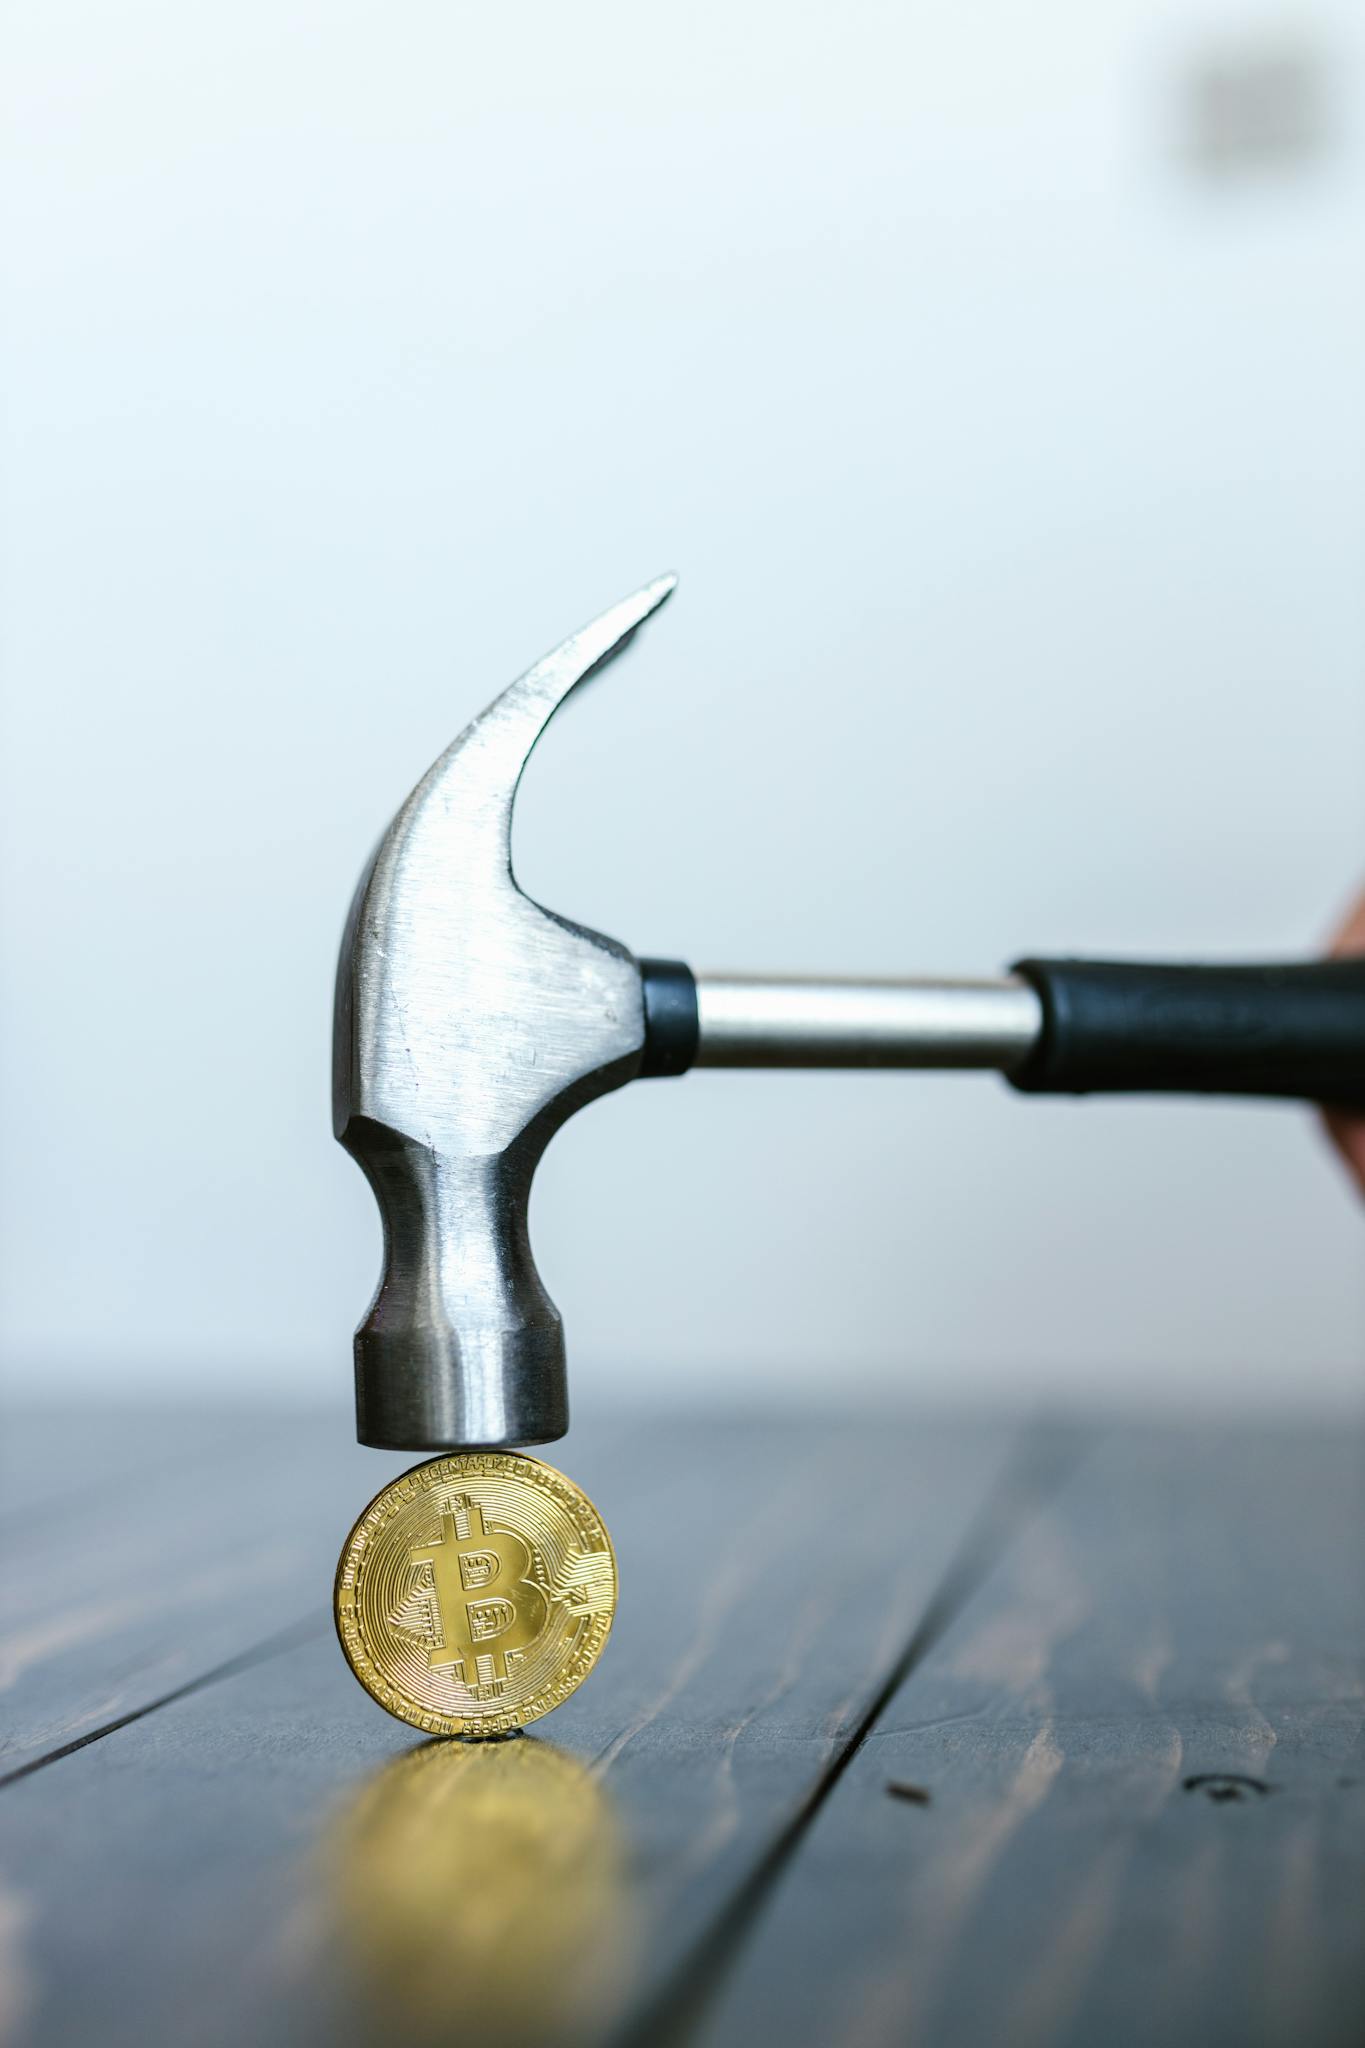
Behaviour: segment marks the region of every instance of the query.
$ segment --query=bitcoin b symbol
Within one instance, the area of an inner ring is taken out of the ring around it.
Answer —
[[[442,1512],[442,1535],[435,1545],[410,1548],[409,1559],[414,1566],[429,1565],[443,1643],[427,1650],[429,1667],[461,1665],[463,1683],[472,1690],[488,1687],[500,1691],[509,1680],[508,1655],[523,1653],[533,1644],[548,1620],[546,1597],[529,1577],[533,1560],[528,1546],[511,1531],[486,1528],[482,1508],[464,1497]]]

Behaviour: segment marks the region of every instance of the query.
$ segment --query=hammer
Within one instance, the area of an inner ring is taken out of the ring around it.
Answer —
[[[383,1276],[355,1340],[357,1431],[362,1443],[389,1449],[500,1448],[554,1441],[569,1426],[563,1324],[538,1275],[528,1237],[528,1198],[534,1170],[553,1133],[583,1105],[635,1078],[677,1076],[694,1066],[997,1069],[1024,1092],[1175,1091],[1290,1097],[1365,1109],[1365,960],[1215,967],[1024,958],[997,980],[833,980],[695,974],[681,962],[636,957],[623,945],[538,906],[515,884],[509,843],[515,795],[527,757],[553,714],[575,687],[616,658],[676,586],[667,575],[614,605],[515,680],[439,757],[397,812],[360,879],[344,930],[335,992],[334,1133],[367,1174],[384,1222]]]

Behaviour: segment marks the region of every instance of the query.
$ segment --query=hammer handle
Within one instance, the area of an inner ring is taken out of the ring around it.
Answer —
[[[1029,1093],[1176,1092],[1299,1098],[1365,1110],[1365,959],[1254,966],[1212,966],[1027,959],[998,981],[862,981],[714,975],[693,976],[680,962],[642,961],[646,1018],[645,1073],[679,1073],[692,1065],[738,1067],[996,1068],[1021,1090]]]
[[[1038,994],[1042,1009],[1042,1031],[1026,1059],[1008,1075],[1013,1085],[1029,1093],[1169,1092],[1300,1098],[1346,1108],[1365,1109],[1365,958],[1299,964],[1206,966],[1026,959],[1013,970]]]

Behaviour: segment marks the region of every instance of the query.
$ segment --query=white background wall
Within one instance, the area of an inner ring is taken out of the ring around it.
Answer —
[[[531,892],[638,947],[715,966],[990,972],[1026,949],[1249,956],[1315,948],[1365,867],[1365,94],[1363,17],[1342,0],[1297,15],[1178,0],[1036,0],[1034,5],[388,5],[17,0],[4,35],[4,545],[3,1342],[23,1386],[304,1398],[340,1386],[379,1255],[371,1196],[327,1131],[333,950],[355,873],[398,799],[467,717],[548,644],[650,574],[677,567],[682,591],[626,663],[566,712],[527,774],[517,854]],[[699,1076],[625,1091],[566,1129],[541,1170],[532,1227],[585,1396],[1028,1399],[1353,1402],[1365,1388],[1360,1216],[1306,1113],[1288,1107],[1022,1102],[990,1078]],[[1279,39],[1322,66],[1329,86],[1317,150],[1221,179],[1191,168],[1185,126],[1191,65]]]

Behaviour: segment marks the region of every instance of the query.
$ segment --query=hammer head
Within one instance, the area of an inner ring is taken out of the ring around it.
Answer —
[[[555,1440],[568,1425],[563,1324],[535,1269],[528,1236],[528,1197],[534,1169],[552,1134],[580,1106],[631,1079],[641,1068],[645,1031],[640,967],[625,947],[541,909],[518,889],[511,871],[510,832],[516,790],[528,755],[553,713],[575,686],[618,654],[675,585],[665,576],[613,607],[512,683],[439,757],[399,810],[360,880],[345,928],[338,969],[334,1031],[334,1131],[370,1180],[384,1220],[384,1265],[377,1292],[355,1339],[358,1436],[363,1443],[394,1449],[504,1447]]]

